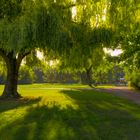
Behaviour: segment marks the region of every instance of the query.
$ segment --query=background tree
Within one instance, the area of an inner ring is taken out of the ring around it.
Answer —
[[[73,37],[74,42],[74,46],[73,49],[71,49],[69,53],[69,57],[65,56],[64,56],[62,65],[67,69],[71,70],[72,71],[82,72],[86,72],[87,77],[86,75],[87,82],[89,86],[92,86],[92,71],[93,67],[95,69],[100,66],[100,64],[103,58],[104,54],[103,48],[106,47],[104,46],[109,47],[111,43],[112,33],[112,31],[106,19],[107,1],[101,1],[103,0],[97,1],[93,1],[89,0],[85,2],[86,1],[79,1],[83,4],[79,5],[78,5],[72,8],[73,14],[72,19],[73,23],[70,28],[71,34]]]
[[[139,56],[140,48],[140,44],[139,40],[140,36],[140,1],[136,0],[132,0],[124,1],[126,0],[120,1],[121,0],[115,1],[112,0],[110,3],[110,13],[111,17],[110,18],[110,22],[116,33],[116,38],[115,43],[117,44],[113,46],[121,48],[123,53],[122,52],[121,58],[124,69],[125,67],[126,78],[131,84],[132,85],[136,87],[139,87],[140,83],[139,78],[139,62],[140,58]]]

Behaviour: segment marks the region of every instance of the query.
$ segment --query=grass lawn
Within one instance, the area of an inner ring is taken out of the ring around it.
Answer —
[[[0,140],[140,140],[140,106],[132,103],[124,99],[109,94],[96,91],[87,90],[83,90],[83,88],[87,88],[87,86],[77,85],[61,85],[38,84],[34,85],[29,85],[19,86],[19,91],[25,98],[18,101],[0,101]],[[2,92],[3,86],[0,86],[0,92]],[[78,87],[78,90],[74,89],[72,90],[69,88],[75,88]]]

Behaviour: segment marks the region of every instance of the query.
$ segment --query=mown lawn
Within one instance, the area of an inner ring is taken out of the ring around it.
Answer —
[[[86,86],[78,85],[52,85],[44,84],[36,85],[29,85],[19,86],[19,91],[25,98],[18,101],[0,101],[0,140],[140,140],[140,106],[132,103],[124,99],[114,96],[110,94],[98,92],[97,91],[85,90],[82,88],[87,88]],[[0,92],[2,92],[3,86],[0,86]],[[78,87],[78,89],[71,90],[70,88],[75,88]],[[50,89],[55,88],[57,89]]]

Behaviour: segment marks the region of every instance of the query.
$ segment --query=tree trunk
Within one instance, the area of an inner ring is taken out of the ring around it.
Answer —
[[[5,53],[4,51],[0,50],[0,54],[4,59],[6,63],[7,69],[7,77],[3,93],[1,98],[19,98],[22,96],[18,93],[17,89],[18,79],[18,74],[20,65],[23,58],[28,54],[30,53],[20,53],[16,56],[18,57],[14,56],[14,53],[13,52]]]
[[[6,63],[7,67],[7,77],[4,89],[2,96],[2,97],[9,98],[17,98],[21,97],[19,93],[17,92],[18,76],[19,67],[17,63],[17,59],[12,57],[10,59],[9,57]]]
[[[93,88],[91,75],[92,64],[90,67],[86,69],[87,81],[88,85]]]

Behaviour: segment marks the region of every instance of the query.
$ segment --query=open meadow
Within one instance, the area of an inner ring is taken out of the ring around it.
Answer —
[[[114,95],[97,91],[91,90],[86,90],[87,86],[79,85],[62,85],[37,84],[33,85],[19,85],[19,91],[24,98],[19,100],[14,100],[0,101],[0,140],[64,140],[140,140],[140,106],[122,98],[114,96]],[[0,92],[2,92],[3,86],[0,86]]]

